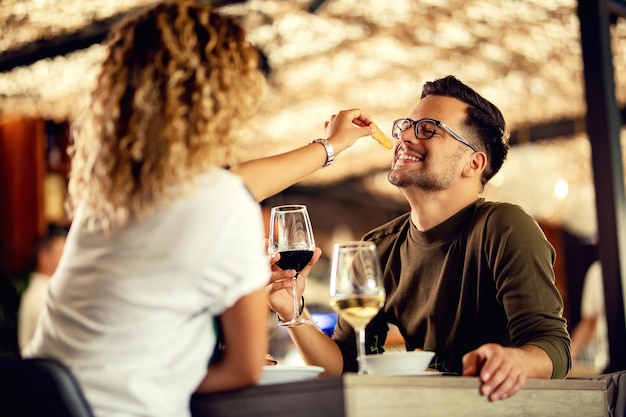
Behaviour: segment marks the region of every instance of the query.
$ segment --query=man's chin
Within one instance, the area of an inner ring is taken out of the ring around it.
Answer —
[[[409,178],[407,178],[407,176],[400,173],[394,170],[391,170],[388,175],[388,179],[389,183],[399,188],[404,188],[412,185],[415,183]]]

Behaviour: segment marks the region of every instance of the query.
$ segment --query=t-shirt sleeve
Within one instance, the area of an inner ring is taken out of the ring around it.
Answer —
[[[207,261],[200,273],[202,277],[200,281],[201,291],[209,295],[213,300],[210,313],[214,315],[219,314],[234,304],[239,298],[263,287],[268,282],[270,275],[269,263],[263,245],[264,231],[260,206],[253,199],[241,183],[230,189],[227,201],[220,202],[224,207],[220,212],[219,225],[215,236],[210,237],[215,241],[211,246],[213,253],[207,253]]]

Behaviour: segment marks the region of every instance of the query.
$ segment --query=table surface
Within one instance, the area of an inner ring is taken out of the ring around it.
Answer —
[[[490,402],[479,394],[479,380],[475,377],[441,376],[361,376],[354,374],[347,374],[341,377],[323,378],[307,381],[257,386],[219,394],[197,394],[192,398],[191,407],[193,417],[245,417],[265,416],[280,417],[284,416],[313,417],[378,417],[387,415],[397,417],[436,416],[511,416],[539,416],[568,417],[574,415],[583,415],[587,417],[608,417],[606,381],[569,379],[563,380],[528,379],[524,388],[511,398],[502,401]]]

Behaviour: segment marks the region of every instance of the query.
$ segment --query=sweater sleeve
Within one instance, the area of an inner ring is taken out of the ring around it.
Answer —
[[[563,315],[563,301],[556,287],[553,266],[555,259],[555,251],[534,219],[517,206],[506,204],[502,204],[490,214],[485,228],[486,244],[484,248],[489,264],[492,265],[498,301],[503,307],[507,316],[511,339],[516,346],[535,345],[546,351],[553,363],[553,371],[552,378],[565,378],[571,369],[571,342]]]

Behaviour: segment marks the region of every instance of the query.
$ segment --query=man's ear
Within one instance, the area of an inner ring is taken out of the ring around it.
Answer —
[[[467,163],[463,170],[463,175],[468,177],[481,176],[487,164],[487,158],[484,152],[477,151],[473,153],[470,159]]]

